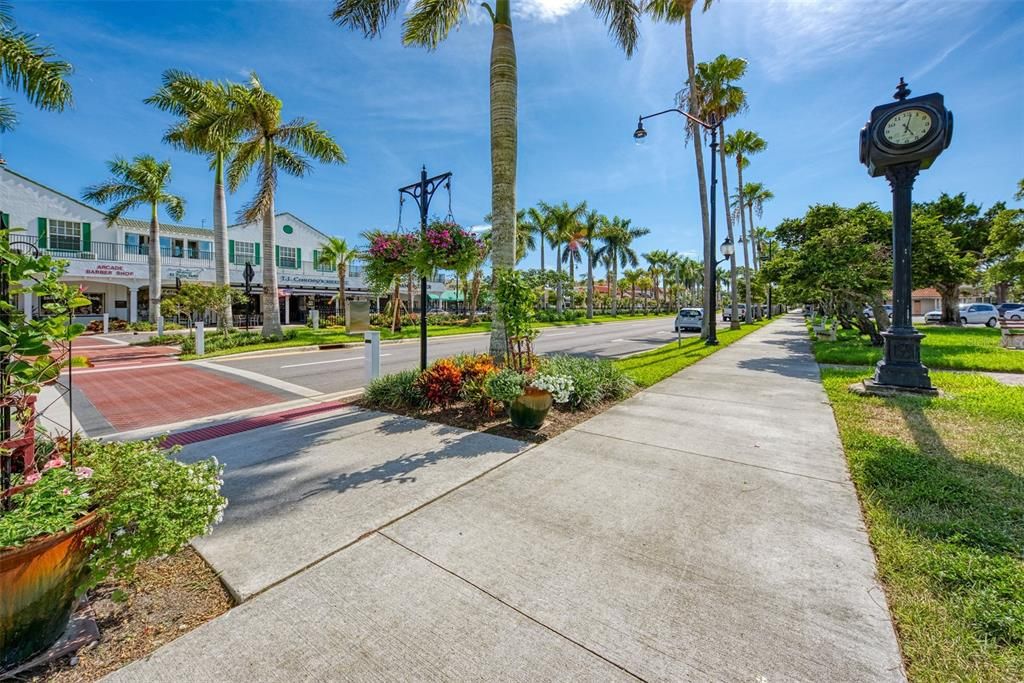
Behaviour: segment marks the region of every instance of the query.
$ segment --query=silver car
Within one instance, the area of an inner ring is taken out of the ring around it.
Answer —
[[[698,308],[682,308],[679,311],[675,320],[675,332],[692,331],[700,332],[702,327],[703,315],[703,311]]]
[[[984,324],[990,327],[997,327],[999,316],[999,311],[994,305],[986,303],[974,303],[972,304],[959,304],[959,314],[960,324]],[[925,314],[925,323],[937,323],[941,321],[942,315],[941,310],[934,310]]]

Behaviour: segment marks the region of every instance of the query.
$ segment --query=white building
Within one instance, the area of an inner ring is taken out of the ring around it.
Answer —
[[[12,240],[32,243],[42,250],[69,262],[64,280],[81,288],[93,304],[77,318],[87,320],[109,314],[110,318],[130,321],[147,320],[149,222],[125,218],[113,226],[107,224],[103,211],[0,165],[0,208],[14,232]],[[334,311],[333,298],[339,289],[336,268],[318,264],[319,251],[328,236],[292,214],[285,212],[275,215],[276,242],[275,253],[269,256],[262,246],[262,225],[256,222],[228,226],[230,281],[235,288],[244,288],[243,270],[247,261],[255,270],[251,308],[257,323],[260,310],[262,260],[273,257],[277,265],[281,320],[284,324],[305,322],[308,312],[316,308],[325,314]],[[213,229],[161,223],[162,286],[165,297],[173,292],[177,281],[215,283]],[[349,298],[376,298],[369,293],[358,262],[349,266],[345,292]],[[29,315],[39,310],[39,302],[27,298],[19,303]],[[239,323],[247,306],[237,305],[234,312]],[[444,290],[440,283],[431,283],[431,295]]]

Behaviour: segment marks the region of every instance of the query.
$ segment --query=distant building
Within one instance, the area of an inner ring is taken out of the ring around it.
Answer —
[[[96,319],[104,315],[132,322],[147,319],[149,295],[148,274],[149,222],[127,218],[109,226],[102,211],[5,167],[0,167],[0,211],[7,215],[11,228],[20,231],[11,238],[29,243],[69,263],[63,280],[80,287],[92,303],[75,317],[79,320]],[[239,224],[228,226],[230,277],[232,287],[244,288],[243,272],[246,261],[257,271],[252,284],[252,311],[259,315],[262,292],[261,266],[266,258],[273,258],[277,269],[281,322],[302,323],[314,308],[326,313],[334,310],[333,298],[339,289],[336,268],[318,263],[321,245],[329,236],[290,213],[284,212],[275,215],[276,244],[274,255],[262,248],[262,223]],[[215,283],[213,229],[160,222],[161,277],[164,297],[174,292],[176,281]],[[346,279],[346,294],[351,298],[371,298],[359,263],[350,264]],[[39,310],[39,303],[28,296],[19,303],[30,316]],[[437,294],[444,289],[441,283],[431,283],[430,292]],[[236,318],[244,314],[245,305],[235,307]]]

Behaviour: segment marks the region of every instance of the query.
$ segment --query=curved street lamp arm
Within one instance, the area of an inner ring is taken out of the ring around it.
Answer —
[[[666,110],[652,114],[638,117],[640,122],[652,118],[671,112],[675,112],[682,115],[691,121],[709,130],[714,129],[719,123],[712,112],[711,118],[711,122],[706,122],[692,115],[680,108],[671,108]]]

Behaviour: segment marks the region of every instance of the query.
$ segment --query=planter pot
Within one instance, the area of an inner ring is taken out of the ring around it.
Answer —
[[[97,513],[91,513],[77,521],[72,530],[38,538],[21,547],[0,550],[0,620],[0,672],[44,651],[63,634],[76,602],[76,594],[88,555],[84,540],[97,530],[98,520]]]
[[[527,387],[524,393],[509,405],[509,414],[511,423],[514,427],[533,430],[540,428],[544,421],[553,403],[551,392],[531,387]]]

